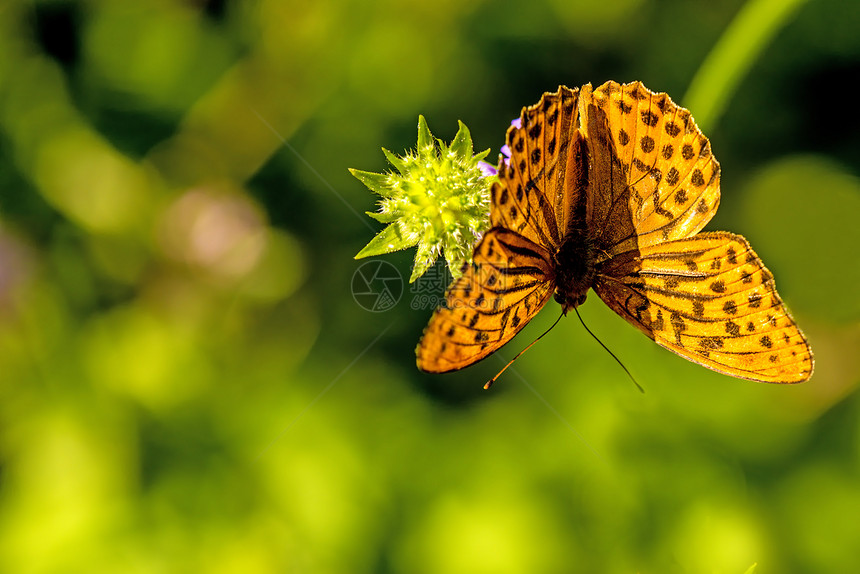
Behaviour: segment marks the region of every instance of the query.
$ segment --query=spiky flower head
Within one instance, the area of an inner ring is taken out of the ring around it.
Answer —
[[[410,283],[414,281],[433,265],[438,256],[443,252],[453,277],[459,277],[463,264],[472,262],[472,249],[489,225],[489,188],[496,175],[493,167],[482,161],[490,150],[473,155],[473,145],[469,129],[460,121],[458,131],[450,145],[433,137],[423,116],[419,116],[417,149],[400,157],[383,148],[386,158],[397,171],[380,174],[351,169],[351,173],[370,189],[381,196],[379,212],[366,214],[387,226],[356,255],[356,259],[386,253],[417,246]]]

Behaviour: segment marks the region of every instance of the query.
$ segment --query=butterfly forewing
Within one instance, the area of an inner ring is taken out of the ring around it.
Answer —
[[[611,256],[638,246],[646,246],[689,236],[699,231],[712,217],[719,203],[719,165],[711,153],[710,144],[698,129],[688,111],[676,105],[665,93],[653,93],[638,82],[622,85],[615,82],[607,82],[593,91],[583,90],[581,109],[597,186],[590,198],[592,208],[589,222],[600,244]]]
[[[569,151],[572,138],[577,134],[577,107],[579,91],[561,87],[557,93],[546,93],[538,104],[522,110],[519,127],[511,127],[507,134],[507,143],[512,157],[499,163],[499,181],[491,189],[491,225],[505,228],[515,231],[531,241],[548,249],[556,249],[562,241],[565,228],[565,203],[571,199],[565,188],[565,179],[569,172]]]
[[[447,292],[445,304],[435,311],[416,350],[418,367],[425,372],[445,372],[460,369],[481,360],[508,342],[535,315],[551,296],[554,288],[549,252],[513,231],[492,227],[475,249],[473,262],[461,277],[452,283]]]
[[[529,143],[526,155],[531,161],[531,173],[537,187],[542,190],[552,203],[555,219],[555,228],[559,231],[554,244],[557,248],[564,237],[570,216],[570,206],[575,204],[578,195],[586,190],[577,185],[580,173],[583,168],[580,155],[570,147],[582,139],[579,131],[578,110],[579,90],[572,90],[561,86],[556,93],[545,93],[538,104],[526,109],[523,115],[523,124]]]
[[[813,365],[811,352],[806,340],[777,294],[772,276],[743,237],[725,232],[711,232],[643,248],[637,255],[631,252],[613,259],[602,266],[594,288],[597,293],[612,309],[661,345],[686,358],[709,368],[732,376],[759,381],[788,383],[805,381],[811,376]]]
[[[419,369],[430,372],[445,372],[462,368],[481,360],[508,342],[547,302],[555,290],[552,256],[562,242],[565,216],[557,213],[571,197],[565,190],[566,178],[581,167],[575,161],[571,163],[569,150],[573,138],[579,138],[576,122],[578,91],[561,87],[558,92],[545,94],[539,103],[523,110],[519,127],[511,127],[506,137],[512,157],[499,163],[499,180],[491,186],[490,230],[474,250],[474,263],[448,289],[445,304],[434,313],[416,350]]]

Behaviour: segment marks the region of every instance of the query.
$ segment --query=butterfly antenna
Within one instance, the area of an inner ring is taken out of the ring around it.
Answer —
[[[584,322],[577,308],[573,307],[577,316],[585,329],[615,360],[625,372],[633,383],[639,390],[640,392],[644,394],[644,389],[635,379],[628,369],[618,358],[587,326]]]
[[[565,314],[563,312],[550,327],[516,355],[491,379],[482,387],[487,391],[508,367],[510,367],[521,355],[527,351],[543,337],[551,331]]]

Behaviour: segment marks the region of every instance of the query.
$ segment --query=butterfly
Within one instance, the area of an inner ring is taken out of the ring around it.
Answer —
[[[561,305],[564,314],[582,304],[591,288],[612,310],[664,348],[712,370],[739,378],[772,383],[797,383],[810,379],[814,367],[810,346],[777,293],[773,277],[744,237],[724,231],[700,232],[714,214],[720,202],[720,168],[707,139],[697,127],[689,111],[675,104],[665,93],[654,93],[638,82],[621,85],[610,81],[593,90],[591,84],[572,89],[562,86],[554,93],[545,93],[537,104],[522,110],[519,124],[509,128],[506,138],[511,158],[500,158],[497,181],[491,186],[490,228],[474,248],[473,261],[448,288],[443,305],[435,311],[416,349],[418,369],[437,374],[460,369],[483,359],[509,342],[552,297]]]

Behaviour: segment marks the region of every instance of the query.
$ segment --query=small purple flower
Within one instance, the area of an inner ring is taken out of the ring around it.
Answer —
[[[480,160],[479,165],[480,170],[484,173],[484,177],[489,177],[497,175],[497,169],[489,163]],[[505,165],[509,165],[509,161],[511,157],[511,151],[508,145],[506,144],[501,147],[500,151],[504,158]],[[516,119],[511,121],[511,125],[519,129],[522,127],[521,118]]]
[[[484,161],[479,161],[478,166],[482,173],[483,173],[483,177],[492,177],[497,175],[497,169],[489,163]]]

